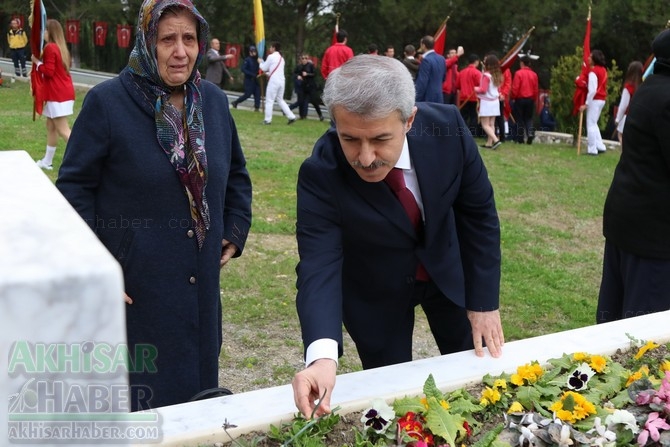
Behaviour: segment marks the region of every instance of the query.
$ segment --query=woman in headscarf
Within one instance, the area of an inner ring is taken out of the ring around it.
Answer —
[[[139,14],[136,41],[127,66],[118,77],[92,88],[84,100],[81,112],[73,127],[57,182],[58,188],[96,233],[102,242],[121,265],[124,277],[132,411],[185,402],[197,393],[218,386],[218,360],[222,339],[219,270],[230,258],[241,255],[251,221],[251,185],[235,125],[228,109],[227,98],[217,86],[202,80],[197,68],[206,51],[208,24],[189,0],[144,0]]]

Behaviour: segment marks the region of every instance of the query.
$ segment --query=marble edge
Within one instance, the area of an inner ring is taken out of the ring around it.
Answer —
[[[496,375],[505,372],[513,372],[521,364],[533,361],[542,363],[565,354],[580,351],[610,355],[618,349],[627,347],[630,341],[626,334],[630,334],[639,339],[652,340],[664,343],[670,341],[670,334],[662,330],[670,315],[670,311],[658,313],[604,324],[584,327],[511,342],[505,345],[503,357],[499,359],[474,357],[472,352],[463,352],[374,369],[338,375],[337,384],[331,405],[340,407],[338,413],[343,415],[364,409],[373,398],[381,398],[389,402],[401,397],[420,394],[428,374],[433,374],[437,385],[443,392],[479,382],[486,373]],[[156,409],[163,419],[164,445],[185,446],[205,442],[226,442],[225,435],[221,426],[225,420],[238,426],[227,431],[235,438],[254,431],[263,430],[292,418],[297,411],[293,403],[291,385],[283,385],[209,400]],[[380,376],[399,378],[403,387],[388,387],[390,382],[378,380]],[[236,419],[226,416],[231,405],[241,418]],[[348,390],[361,388],[366,392],[355,395]],[[455,369],[453,365],[469,365],[461,370]],[[607,337],[593,337],[594,333],[607,334]],[[587,344],[594,341],[600,342],[597,346]],[[210,416],[218,413],[214,422]],[[378,392],[383,387],[386,392]]]

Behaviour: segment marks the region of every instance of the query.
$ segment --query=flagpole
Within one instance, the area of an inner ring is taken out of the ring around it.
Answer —
[[[519,40],[506,54],[500,61],[500,65],[501,67],[505,65],[509,62],[508,59],[512,58],[516,54],[517,54],[519,50],[519,46],[524,44],[528,39],[535,28],[535,26],[532,26]]]
[[[577,143],[577,156],[581,155],[580,150],[581,149],[582,131],[583,119],[584,111],[580,109],[579,116],[578,132],[577,137],[578,138]]]

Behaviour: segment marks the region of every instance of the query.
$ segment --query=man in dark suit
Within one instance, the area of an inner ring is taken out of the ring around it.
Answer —
[[[210,48],[206,54],[208,65],[206,73],[206,79],[222,88],[225,81],[227,78],[230,82],[234,82],[234,79],[225,64],[225,60],[235,57],[231,54],[220,55],[220,41],[214,37],[210,42]]]
[[[421,39],[421,48],[423,55],[416,78],[416,102],[432,102],[443,103],[442,86],[446,76],[446,59],[441,55],[434,52],[434,38],[428,34]]]
[[[455,106],[429,103],[415,104],[415,91],[410,72],[396,59],[362,55],[353,58],[330,74],[322,97],[336,125],[318,140],[310,157],[301,165],[297,187],[297,237],[300,261],[297,267],[297,305],[305,350],[306,369],[296,374],[293,383],[295,404],[304,416],[310,416],[317,400],[324,396],[316,415],[330,412],[330,398],[335,383],[337,360],[342,353],[342,323],[354,341],[364,369],[411,361],[415,305],[422,305],[441,354],[473,349],[483,357],[485,345],[494,357],[500,356],[504,338],[499,314],[500,234],[492,187],[476,145]],[[400,176],[409,190],[391,189],[391,179]],[[412,223],[404,207],[408,207],[414,205],[416,221]]]

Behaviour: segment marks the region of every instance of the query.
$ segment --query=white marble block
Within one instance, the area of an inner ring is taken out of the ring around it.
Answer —
[[[114,439],[119,434],[125,437],[128,427],[134,425],[129,414],[127,370],[123,356],[126,342],[122,274],[120,267],[89,228],[25,151],[0,151],[0,316],[0,395],[4,401],[0,406],[0,445],[20,444],[59,445],[81,443],[96,445],[104,443],[127,444],[128,440]]]

